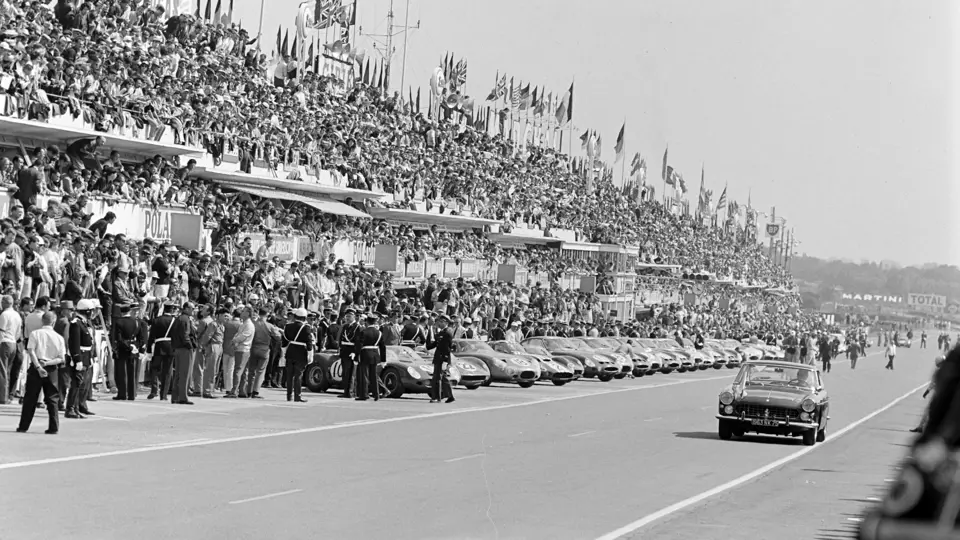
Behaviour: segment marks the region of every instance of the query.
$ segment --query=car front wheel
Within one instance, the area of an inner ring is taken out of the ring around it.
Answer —
[[[803,432],[802,439],[804,446],[812,446],[815,444],[817,436],[817,431],[812,429]]]
[[[552,383],[556,386],[561,386],[565,385],[565,384],[570,381],[564,380],[552,380]]]
[[[535,382],[531,381],[522,381],[517,384],[522,388],[529,388],[533,386]]]
[[[385,397],[396,398],[400,398],[403,393],[403,385],[400,373],[394,369],[386,369],[381,375],[382,382],[387,392]]]
[[[597,377],[601,382],[608,382],[612,380],[614,376],[607,374],[602,374]]]
[[[718,426],[718,435],[721,440],[731,440],[733,436],[733,432],[732,427],[729,422],[720,419]]]
[[[816,442],[821,443],[825,441],[826,432],[826,428],[825,427],[817,431]]]
[[[323,372],[323,368],[320,364],[315,363],[308,365],[303,375],[303,384],[312,392],[317,392],[322,393],[327,391],[330,386]]]

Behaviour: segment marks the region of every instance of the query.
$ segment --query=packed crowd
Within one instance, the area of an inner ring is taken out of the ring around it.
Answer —
[[[396,205],[407,206],[415,198],[450,213],[465,211],[505,222],[505,228],[572,229],[582,241],[641,245],[645,261],[680,265],[691,271],[708,271],[727,278],[777,286],[788,278],[754,243],[738,241],[737,236],[698,226],[689,216],[671,214],[659,203],[623,197],[608,179],[600,178],[593,193],[583,193],[584,179],[572,172],[566,156],[547,148],[529,148],[518,154],[511,141],[459,123],[438,121],[412,109],[402,98],[359,83],[353,90],[340,88],[336,81],[299,68],[296,78],[275,80],[281,70],[266,58],[264,45],[236,25],[211,24],[188,15],[166,18],[162,8],[136,2],[73,3],[61,0],[52,12],[40,2],[6,2],[0,5],[0,90],[7,96],[3,113],[40,120],[66,113],[82,117],[102,130],[123,125],[151,137],[171,128],[177,141],[205,147],[219,162],[226,152],[240,156],[240,170],[248,171],[256,159],[276,168],[287,162],[330,171],[343,186],[392,193]],[[581,262],[557,261],[545,253],[504,251],[482,233],[422,235],[384,224],[326,216],[298,207],[282,210],[261,202],[241,213],[223,205],[214,188],[188,175],[176,164],[154,163],[154,167],[128,169],[119,164],[90,171],[76,163],[99,149],[100,141],[79,142],[61,158],[74,164],[46,179],[50,190],[99,193],[128,199],[196,205],[231,227],[265,224],[331,237],[364,237],[372,232],[403,245],[406,258],[439,255],[493,260],[514,257],[533,266],[591,272]],[[0,164],[6,182],[22,164],[13,160]],[[276,59],[285,67],[290,58]]]
[[[301,204],[268,200],[227,189],[198,175],[194,163],[158,156],[138,162],[124,161],[98,137],[0,155],[0,185],[13,193],[8,215],[0,220],[3,239],[0,255],[0,405],[24,389],[30,335],[48,325],[67,343],[67,366],[58,377],[61,395],[53,406],[76,418],[88,414],[93,375],[80,367],[98,354],[105,358],[103,384],[118,391],[117,399],[134,399],[137,385],[125,382],[131,369],[113,363],[113,355],[137,355],[146,361],[152,397],[166,397],[178,379],[174,401],[187,404],[189,396],[212,397],[213,379],[229,394],[256,398],[260,387],[284,385],[281,331],[292,318],[305,319],[317,348],[336,348],[340,337],[333,331],[349,313],[375,313],[388,327],[404,320],[430,330],[448,318],[469,337],[496,339],[509,335],[688,336],[703,332],[714,337],[780,339],[792,329],[817,331],[819,322],[799,311],[796,297],[767,294],[755,288],[699,284],[695,303],[681,299],[689,290],[683,280],[638,280],[637,284],[675,299],[620,322],[609,316],[595,292],[562,289],[556,280],[564,275],[630,271],[621,261],[569,257],[552,248],[503,248],[484,229],[455,233],[327,214]],[[420,198],[449,212],[467,211],[506,223],[504,228],[573,229],[582,241],[639,245],[642,263],[680,265],[682,273],[709,273],[726,280],[777,287],[788,283],[788,276],[752,243],[669,212],[657,202],[629,200],[604,179],[593,193],[582,194],[583,179],[572,173],[566,155],[536,147],[517,154],[510,142],[463,125],[434,121],[365,85],[340,93],[332,80],[307,73],[278,85],[253,39],[236,26],[211,25],[184,15],[167,19],[160,8],[125,1],[75,4],[60,0],[52,13],[40,2],[0,3],[0,89],[4,114],[42,121],[59,114],[81,115],[103,132],[120,125],[152,138],[171,128],[178,142],[203,146],[219,162],[227,151],[238,154],[243,172],[257,159],[278,168],[283,161],[332,171],[338,182],[356,188],[393,193],[399,206]],[[398,246],[405,261],[446,258],[512,262],[549,275],[549,282],[519,284],[430,277],[417,285],[393,282],[389,274],[337,259],[330,247],[343,239]],[[213,235],[211,254],[107,233],[117,215],[89,215],[87,202],[94,197],[149,206],[179,205],[201,212]],[[176,341],[196,351],[195,368],[149,359],[162,350],[177,314],[195,322],[194,333],[177,331]],[[271,254],[272,238],[294,232],[312,237],[320,246],[314,254],[289,262]],[[260,352],[248,365],[229,367],[227,358],[237,358],[236,328],[250,321],[257,329],[251,340]],[[248,235],[265,232],[266,243],[255,251]]]

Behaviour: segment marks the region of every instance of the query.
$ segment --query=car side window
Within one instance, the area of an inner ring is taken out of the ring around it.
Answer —
[[[541,347],[543,346],[543,344],[541,340],[533,339],[535,340],[531,340],[530,343],[532,346]]]

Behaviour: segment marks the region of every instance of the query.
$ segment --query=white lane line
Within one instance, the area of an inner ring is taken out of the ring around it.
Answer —
[[[578,437],[594,433],[597,431],[593,430],[590,430],[592,431],[587,431],[579,433],[568,435],[568,437],[575,438],[573,437]]]
[[[97,419],[116,421],[124,421],[126,422],[130,420],[126,418],[111,417],[98,414],[91,416],[85,416],[85,419],[90,419],[99,420]]]
[[[245,499],[233,501],[230,501],[228,504],[234,505],[263,500],[297,493],[303,491],[301,488],[292,490],[276,493]]]
[[[157,443],[145,445],[149,447],[154,447],[167,446],[173,444],[178,444],[191,443],[211,440],[208,438],[197,438],[199,439],[194,439],[182,441],[170,441],[161,443]]]
[[[451,409],[436,412],[377,419],[356,421],[283,431],[194,442],[190,442],[156,447],[144,447],[96,453],[75,455],[35,460],[0,464],[0,471],[28,467],[143,453],[178,448],[205,446],[266,439],[280,437],[323,432],[362,426],[377,425],[450,416],[469,413],[505,410],[551,403],[561,402],[584,398],[668,387],[723,379],[730,380],[729,376],[705,378],[690,379],[582,394],[546,398],[541,400],[492,406],[461,409]]]
[[[768,473],[817,449],[828,443],[834,441],[873,418],[889,409],[930,384],[925,383],[888,403],[884,406],[849,424],[828,437],[825,442],[810,446],[754,470],[740,477],[664,508],[641,518],[609,533],[599,536],[596,540],[614,540],[634,532],[656,521],[690,507],[712,497],[738,487],[748,482]]]
[[[862,522],[863,520],[862,518],[852,517],[851,518],[847,518],[848,521],[855,522]]]
[[[479,454],[474,454],[466,456],[451,459],[445,460],[445,463],[450,463],[464,460],[471,459],[484,456],[485,454],[481,453]]]
[[[883,500],[877,497],[867,497],[866,500],[872,502],[880,502]]]
[[[645,422],[651,422],[660,420],[664,419],[661,417],[658,417],[649,419],[642,420]]]

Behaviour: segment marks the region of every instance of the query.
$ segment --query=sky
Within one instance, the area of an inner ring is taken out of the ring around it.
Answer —
[[[897,261],[906,265],[932,262],[960,265],[960,219],[950,212],[950,202],[960,202],[953,156],[960,109],[954,106],[960,77],[955,61],[960,55],[960,2],[953,0],[591,0],[409,0],[409,25],[421,27],[408,33],[404,63],[404,35],[396,36],[391,77],[392,87],[428,87],[430,75],[448,51],[469,62],[466,93],[481,101],[491,90],[497,72],[561,93],[575,82],[573,124],[577,130],[596,129],[604,138],[604,159],[613,162],[613,144],[622,123],[626,121],[625,154],[639,152],[647,159],[650,180],[661,194],[660,162],[668,144],[670,164],[684,175],[695,207],[701,166],[715,203],[726,184],[729,198],[769,213],[773,206],[800,242],[796,251],[822,257]],[[358,0],[359,47],[377,56],[371,34],[386,34],[390,0]],[[295,33],[296,0],[268,0],[262,22],[265,50],[272,53],[278,26]],[[261,6],[256,0],[235,0],[235,16],[256,34]],[[395,24],[403,26],[407,0],[394,0]]]

